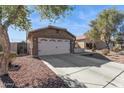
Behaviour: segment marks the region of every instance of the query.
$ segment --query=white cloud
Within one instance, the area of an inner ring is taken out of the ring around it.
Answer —
[[[91,10],[87,13],[86,13],[83,11],[79,11],[78,18],[79,16],[79,19],[87,21],[89,20],[93,20],[96,16],[97,14],[96,10]]]

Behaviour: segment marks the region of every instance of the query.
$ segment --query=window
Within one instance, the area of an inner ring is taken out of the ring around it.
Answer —
[[[65,40],[65,42],[68,42],[70,40]]]
[[[49,41],[57,42],[55,41],[57,40],[52,39],[50,40]]]
[[[57,40],[58,42],[62,42],[62,40]]]
[[[40,41],[47,41],[47,39],[40,39]]]

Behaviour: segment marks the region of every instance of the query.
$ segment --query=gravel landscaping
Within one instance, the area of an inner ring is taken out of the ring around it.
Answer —
[[[97,52],[92,54],[93,55],[87,55],[83,53],[82,52],[81,56],[85,56],[92,57],[98,59],[106,60],[111,61],[118,62],[119,63],[123,63],[124,65],[124,54],[123,56],[124,51],[122,51],[118,53],[110,52],[112,53],[108,55],[104,55],[101,53],[102,52],[97,50]],[[88,52],[91,53],[93,52]]]
[[[16,71],[9,71],[9,75],[7,76],[2,76],[0,81],[6,86],[4,87],[36,87],[53,88],[59,88],[70,87],[60,78],[52,71],[42,62],[41,61],[41,60],[36,59],[29,56],[24,56],[26,57],[17,57],[15,61],[12,63],[20,66],[20,69]]]
[[[123,63],[124,65],[124,55],[108,55],[110,56],[105,56],[112,61],[120,63]]]

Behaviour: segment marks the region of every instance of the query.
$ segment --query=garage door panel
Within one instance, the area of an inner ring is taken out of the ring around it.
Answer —
[[[38,41],[38,55],[50,55],[59,54],[70,53],[70,40],[61,39],[57,39],[43,38],[39,38]]]

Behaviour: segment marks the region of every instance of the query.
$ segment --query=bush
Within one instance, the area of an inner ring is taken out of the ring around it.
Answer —
[[[102,52],[103,53],[101,54],[108,55],[110,51],[107,49],[103,49]]]
[[[96,47],[93,47],[92,50],[94,53],[96,51]]]
[[[114,47],[112,50],[112,51],[117,52],[121,51],[122,50],[118,47]]]
[[[8,57],[12,58],[16,58],[17,54],[16,56],[16,53],[10,53],[10,56]]]
[[[0,47],[0,52],[4,51],[3,50],[1,44]]]
[[[10,62],[14,61],[17,55],[16,53],[10,53],[10,54],[9,58]],[[2,58],[3,54],[3,52],[0,52],[0,58]]]

